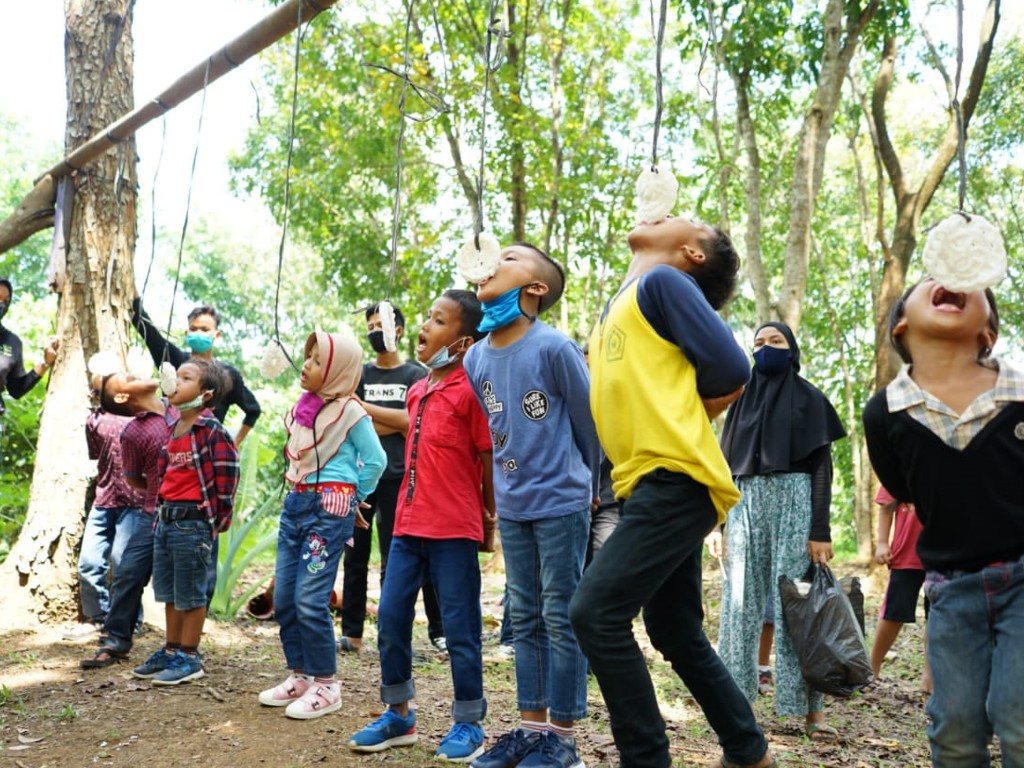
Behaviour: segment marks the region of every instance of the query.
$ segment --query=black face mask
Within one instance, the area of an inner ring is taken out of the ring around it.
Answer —
[[[384,335],[382,330],[369,332],[367,337],[371,346],[376,353],[380,354],[386,352],[386,346],[384,340]]]
[[[9,302],[0,302],[0,319],[1,321],[8,311],[9,306]]]

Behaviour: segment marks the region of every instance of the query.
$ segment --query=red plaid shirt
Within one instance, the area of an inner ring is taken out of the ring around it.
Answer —
[[[146,490],[143,505],[144,511],[150,514],[155,513],[161,477],[158,469],[159,459],[170,435],[171,426],[180,416],[178,410],[163,400],[167,411],[163,415],[149,411],[138,413],[123,430],[120,437],[123,469],[125,475],[131,478],[145,480]]]
[[[234,442],[227,430],[208,411],[204,411],[192,426],[189,433],[192,453],[200,480],[207,517],[212,525],[214,536],[230,527],[232,521],[234,498],[239,479],[239,455]],[[161,479],[167,466],[166,441],[159,457],[158,474]]]

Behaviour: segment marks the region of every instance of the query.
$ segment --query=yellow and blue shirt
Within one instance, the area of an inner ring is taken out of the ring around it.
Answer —
[[[730,329],[707,302],[695,280],[685,272],[661,264],[627,285],[611,300],[590,339],[591,407],[601,444],[613,466],[612,477],[616,498],[626,499],[643,477],[658,468],[685,474],[707,487],[721,522],[740,497],[701,399],[727,395],[747,383],[750,370],[748,357],[735,341]]]

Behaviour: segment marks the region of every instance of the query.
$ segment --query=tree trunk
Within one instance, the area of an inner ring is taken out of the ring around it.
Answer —
[[[61,345],[41,418],[36,463],[26,521],[13,551],[0,570],[0,581],[5,591],[5,610],[19,609],[42,620],[70,619],[77,614],[77,551],[82,529],[86,484],[92,471],[83,434],[88,409],[86,360],[99,349],[115,350],[123,357],[127,346],[133,278],[132,264],[136,234],[136,152],[134,138],[129,138],[74,175],[76,191],[67,252],[66,283],[58,307],[57,332]],[[130,7],[124,0],[65,0],[66,24],[65,44],[68,100],[66,147],[68,154],[90,138],[97,129],[131,110],[133,99],[133,58]]]
[[[782,289],[778,302],[780,318],[796,332],[799,326],[806,289],[810,251],[812,216],[823,173],[826,146],[830,137],[833,120],[849,65],[865,27],[878,10],[879,0],[872,0],[857,14],[857,4],[851,5],[850,16],[844,19],[844,8],[847,4],[840,0],[829,0],[823,17],[824,37],[822,58],[817,88],[813,101],[805,117],[795,160],[790,200],[791,204]]]
[[[876,390],[886,386],[898,372],[900,361],[892,351],[888,338],[889,311],[904,289],[907,270],[916,246],[922,215],[931,201],[950,164],[957,154],[958,132],[955,117],[950,109],[946,132],[935,149],[926,174],[916,189],[911,189],[904,175],[902,165],[889,136],[885,105],[894,76],[897,47],[895,37],[886,40],[872,95],[871,116],[874,126],[872,137],[886,173],[896,205],[896,218],[891,244],[891,251],[887,251],[881,289],[875,311],[875,341]],[[967,129],[979,101],[1000,20],[1001,0],[989,0],[982,18],[977,52],[961,103],[961,109],[965,143]],[[944,71],[946,82],[951,82]]]

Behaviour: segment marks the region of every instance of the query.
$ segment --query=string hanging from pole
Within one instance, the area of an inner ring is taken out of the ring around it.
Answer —
[[[481,116],[479,164],[475,182],[476,195],[472,237],[462,248],[457,258],[457,269],[464,279],[471,283],[478,283],[497,272],[500,256],[500,245],[493,235],[484,231],[485,189],[485,176],[487,152],[487,117],[491,86],[491,76],[500,69],[506,58],[506,41],[511,35],[508,24],[508,13],[507,0],[490,0],[485,40],[484,61],[484,79],[481,97]],[[498,14],[499,2],[502,2],[502,14]]]
[[[401,223],[404,143],[407,121],[427,122],[450,110],[442,94],[413,81],[410,75],[411,65],[411,34],[414,15],[415,0],[408,0],[406,7],[406,18],[404,30],[402,68],[400,72],[381,64],[363,61],[362,66],[379,69],[388,73],[400,80],[402,84],[398,105],[400,120],[395,157],[395,190],[392,208],[392,226],[389,247],[389,270],[384,300],[376,304],[381,321],[385,345],[387,351],[395,351],[397,342],[394,308],[390,301],[396,278],[398,257],[398,241]],[[447,66],[443,40],[435,7],[432,2],[430,6],[434,26],[441,52],[444,87],[447,91]],[[423,117],[410,112],[407,107],[410,92],[418,96],[427,107],[427,113]]]
[[[658,146],[664,107],[662,62],[665,30],[668,12],[668,0],[661,0],[660,12],[656,22],[654,12],[653,0],[650,5],[651,26],[655,44],[655,90],[656,100],[650,166],[643,169],[636,183],[637,224],[654,223],[666,218],[675,205],[678,192],[678,182],[668,168],[662,168],[659,164]]]
[[[953,214],[929,229],[922,255],[924,265],[929,275],[948,290],[959,292],[972,292],[990,288],[1002,280],[1007,270],[1007,256],[1002,236],[997,228],[980,216],[965,212],[967,176],[966,153],[966,130],[959,95],[963,62],[963,0],[957,0],[957,64],[950,102],[957,133],[958,197],[958,208]]]
[[[141,295],[145,297],[155,260],[157,235],[156,212],[156,189],[165,149],[167,127],[166,114],[161,119],[161,142],[157,160],[151,184],[150,197],[151,214],[150,219],[150,256],[142,288]]]

